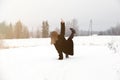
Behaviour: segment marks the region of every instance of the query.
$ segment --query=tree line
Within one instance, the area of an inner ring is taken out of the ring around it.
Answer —
[[[48,21],[43,21],[41,26],[36,29],[37,30],[32,30],[32,31],[27,28],[29,27],[25,26],[20,20],[16,22],[14,26],[12,23],[11,23],[7,25],[5,22],[0,22],[0,38],[7,39],[15,39],[30,38],[45,38],[50,37],[50,33]],[[76,19],[73,19],[73,20],[66,22],[66,29],[65,27],[66,31],[65,36],[69,36],[71,32],[69,29],[70,28],[74,28],[76,31],[76,36],[89,36],[89,31],[79,30],[79,28],[78,23]],[[120,24],[118,24],[115,26],[110,28],[110,29],[103,31],[93,31],[92,34],[103,35],[120,35]],[[60,27],[56,27],[54,30],[58,32],[60,32]]]
[[[11,22],[8,26],[5,22],[1,22],[0,25],[0,38],[11,39],[15,39],[30,38],[45,38],[50,37],[50,33],[48,21],[44,21],[42,22],[42,26],[39,27],[35,30],[32,29],[31,31],[27,26],[25,26],[20,20],[16,22],[14,26]],[[69,36],[71,32],[71,31],[68,29],[72,27],[73,28],[76,30],[76,36],[80,35],[79,34],[79,27],[76,19],[73,19],[73,20],[66,22],[66,32],[65,36]],[[60,31],[60,27],[55,27],[57,28],[53,29],[59,33]],[[43,29],[40,29],[41,28]]]
[[[7,39],[17,39],[28,38],[32,38],[30,37],[34,38],[38,38],[42,37],[45,38],[49,37],[49,25],[47,21],[43,21],[42,24],[42,30],[38,29],[35,31],[30,31],[27,26],[23,25],[24,24],[20,21],[17,21],[15,25],[12,25],[11,22],[8,26],[5,22],[1,22],[0,25],[0,38]]]
[[[100,30],[99,35],[117,35],[115,36],[120,35],[120,24],[116,24],[118,25],[112,27],[109,29],[105,31],[101,31]]]

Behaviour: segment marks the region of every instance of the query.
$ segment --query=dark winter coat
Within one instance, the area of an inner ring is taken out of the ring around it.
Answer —
[[[63,51],[65,54],[71,55],[75,54],[73,52],[73,40],[71,39],[67,39],[66,41],[65,36],[65,23],[61,23],[61,31],[59,37],[58,35],[58,39],[54,45],[55,45],[55,47],[59,54],[62,54]]]

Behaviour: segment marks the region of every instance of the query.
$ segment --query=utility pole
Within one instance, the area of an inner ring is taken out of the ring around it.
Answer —
[[[89,35],[93,36],[92,35],[92,27],[93,23],[92,19],[90,19],[89,28]]]

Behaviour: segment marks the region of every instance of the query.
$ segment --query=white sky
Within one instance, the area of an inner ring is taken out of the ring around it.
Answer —
[[[120,1],[118,0],[0,0],[0,22],[5,21],[9,23],[10,22],[12,22],[14,25],[16,21],[21,20],[26,26],[33,27],[41,26],[41,24],[43,20],[47,20],[49,22],[50,28],[59,27],[59,22],[62,17],[65,21],[69,21],[74,18],[78,20],[78,22],[80,29],[83,29],[88,30],[90,18],[91,19],[93,20],[93,30],[104,30],[110,28],[111,26],[115,26],[118,23],[120,23]]]

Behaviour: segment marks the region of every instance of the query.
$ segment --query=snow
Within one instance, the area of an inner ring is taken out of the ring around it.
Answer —
[[[70,58],[66,59],[65,56],[63,60],[57,60],[58,56],[58,54],[53,45],[50,44],[50,38],[48,38],[42,39],[44,38],[36,39],[22,39],[14,40],[16,39],[10,40],[3,40],[5,46],[9,46],[9,48],[7,49],[0,49],[0,80],[120,80],[120,36],[91,36],[87,37],[76,37],[72,40],[74,40],[74,50],[75,54],[74,56],[70,56]]]

